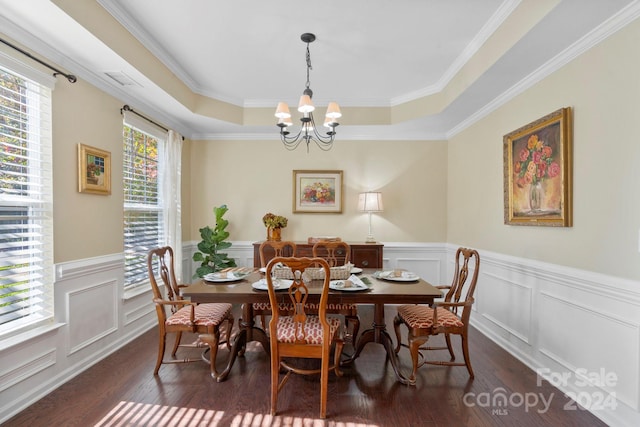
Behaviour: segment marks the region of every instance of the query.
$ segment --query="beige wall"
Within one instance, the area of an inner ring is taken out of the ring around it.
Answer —
[[[225,217],[230,223],[231,240],[244,241],[264,240],[266,232],[261,220],[264,213],[271,212],[289,217],[289,225],[283,231],[283,239],[305,240],[310,236],[327,235],[338,236],[351,241],[363,241],[368,231],[368,216],[357,211],[358,192],[370,190],[382,191],[385,211],[372,217],[374,236],[381,241],[444,242],[446,238],[446,170],[447,146],[445,142],[401,141],[337,141],[331,151],[323,152],[311,145],[309,154],[301,147],[289,153],[277,139],[268,141],[196,141],[191,144],[191,240],[199,240],[198,228],[214,224],[213,207],[226,203],[230,210]],[[292,214],[292,170],[344,170],[344,201],[342,214]]]
[[[119,110],[124,104],[80,79],[74,84],[70,84],[64,79],[58,79],[53,94],[53,165],[54,217],[54,262],[58,263],[68,261],[123,252],[123,232],[122,137],[122,117]],[[111,195],[107,196],[78,193],[77,145],[82,143],[111,152],[112,168]]]
[[[449,141],[448,202],[448,242],[472,246],[483,249],[632,279],[640,279],[639,231],[640,227],[640,145],[638,141],[640,102],[640,52],[636,46],[640,36],[640,21],[637,21],[578,58]],[[566,105],[574,108],[574,195],[574,225],[570,228],[508,226],[503,224],[503,135]]]
[[[229,206],[231,240],[241,241],[261,240],[266,234],[260,218],[268,211],[287,216],[290,220],[283,237],[301,241],[312,235],[339,235],[348,240],[363,240],[367,232],[367,216],[356,211],[357,193],[368,190],[383,191],[386,211],[373,217],[374,235],[382,242],[447,242],[639,280],[640,186],[638,130],[640,103],[640,57],[634,42],[640,38],[640,22],[634,22],[466,130],[446,142],[401,141],[337,141],[332,152],[321,152],[315,147],[287,152],[275,138],[269,141],[185,141],[183,160],[183,240],[199,240],[198,228],[213,224],[212,207],[225,203]],[[75,85],[59,79],[53,94],[55,263],[122,252],[122,203],[121,102],[80,79]],[[566,105],[574,108],[574,226],[570,228],[520,227],[503,225],[502,135]],[[342,214],[293,214],[291,202],[292,173],[293,169],[344,170],[344,205]],[[77,143],[84,143],[112,152],[112,193],[109,197],[77,193]]]

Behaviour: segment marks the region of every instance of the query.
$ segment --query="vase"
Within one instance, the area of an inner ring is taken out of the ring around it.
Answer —
[[[533,212],[539,212],[542,206],[543,192],[541,180],[536,182],[531,184],[530,187],[529,197],[530,211]]]
[[[281,228],[274,228],[268,227],[267,230],[267,240],[272,241],[281,241]]]

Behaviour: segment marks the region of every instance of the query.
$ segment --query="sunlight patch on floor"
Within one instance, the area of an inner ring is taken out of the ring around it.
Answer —
[[[222,426],[221,421],[226,412],[196,408],[189,408],[122,401],[94,426],[99,427],[162,426],[185,427]],[[380,427],[376,424],[369,424],[349,422],[339,422],[328,419],[324,420],[304,417],[276,416],[246,412],[234,416],[230,426],[237,427],[319,427],[330,425],[334,427]]]

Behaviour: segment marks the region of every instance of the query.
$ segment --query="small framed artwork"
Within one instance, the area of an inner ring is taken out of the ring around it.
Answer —
[[[337,170],[293,170],[293,213],[342,213],[343,189],[343,171]]]
[[[504,222],[508,225],[549,226],[572,227],[572,111],[570,107],[565,107],[511,132],[503,137],[504,159]]]
[[[82,144],[78,144],[78,182],[79,184],[78,191],[82,193],[87,193],[105,195],[111,194],[111,153],[103,150]]]

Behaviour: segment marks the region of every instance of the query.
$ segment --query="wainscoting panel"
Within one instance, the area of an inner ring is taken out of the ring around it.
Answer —
[[[598,372],[602,369],[616,376],[615,384],[593,384],[607,393],[615,393],[616,398],[637,410],[638,388],[638,368],[640,341],[640,325],[624,319],[613,313],[606,313],[600,309],[571,301],[542,291],[540,301],[540,331],[554,330],[555,334],[541,333],[539,341],[540,352],[562,366],[567,371],[575,372],[579,369],[589,372]],[[607,357],[603,358],[601,348],[606,350]]]
[[[640,425],[640,283],[625,279],[479,250],[481,258],[481,269],[474,312],[471,318],[472,325],[564,392],[583,399],[582,404],[590,400],[593,407],[586,408],[610,425]],[[448,260],[453,260],[456,247],[449,244]],[[605,399],[616,404],[597,407]],[[566,380],[557,382],[562,375]]]
[[[3,353],[2,358],[3,362],[0,372],[0,393],[5,390],[19,383],[24,381],[28,378],[37,374],[54,365],[56,361],[56,348],[50,348],[39,354],[35,355],[31,355],[26,359],[21,355],[16,355],[19,357],[13,357],[9,354]]]
[[[70,338],[68,356],[118,330],[117,318],[118,298],[117,281],[112,281],[94,284],[67,293],[67,298],[69,333]],[[87,323],[87,319],[94,320]]]
[[[489,273],[483,273],[481,262],[480,274],[476,291],[477,302],[476,309],[480,314],[500,328],[527,344],[531,344],[531,317],[532,289],[514,281]]]

